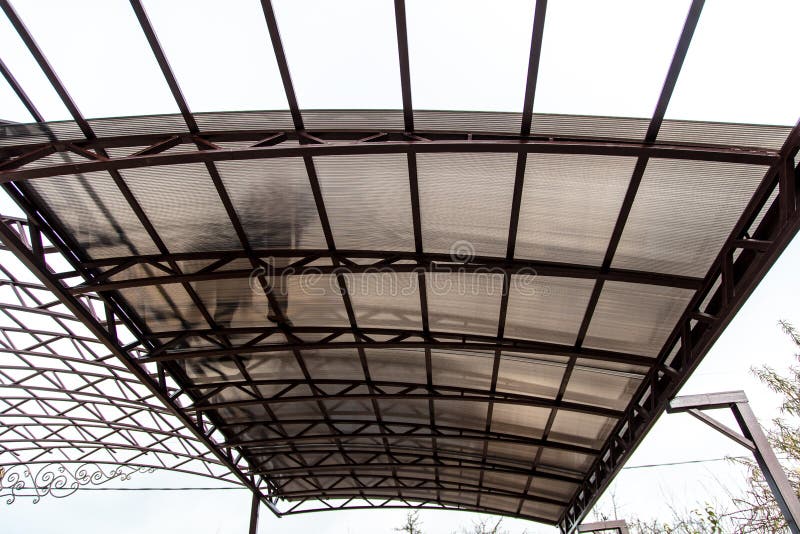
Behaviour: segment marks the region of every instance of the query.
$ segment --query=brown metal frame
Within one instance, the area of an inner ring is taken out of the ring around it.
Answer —
[[[82,322],[62,306],[60,300],[42,284],[19,279],[13,272],[11,251],[5,250],[0,253],[0,285],[5,287],[0,305],[0,352],[14,357],[6,357],[0,365],[0,447],[16,457],[16,461],[4,460],[3,465],[7,477],[15,466],[45,469],[52,464],[84,466],[122,465],[144,469],[164,469],[209,477],[238,484],[234,475],[149,391],[145,390],[137,377],[116,361],[93,336],[82,334]],[[5,217],[0,224],[12,229],[21,239],[29,238],[26,222]],[[13,500],[20,489],[0,484],[0,493]],[[87,307],[102,309],[103,303],[93,295],[83,299]],[[174,385],[169,380],[168,389],[174,391]],[[115,418],[103,414],[116,413]]]
[[[296,98],[271,1],[262,0],[263,12],[294,125],[294,130],[200,131],[140,1],[130,2],[185,122],[186,131],[98,138],[7,0],[0,0],[2,7],[85,136],[63,140],[50,130],[47,141],[0,148],[0,183],[29,215],[31,239],[5,225],[0,228],[0,238],[91,331],[215,456],[277,514],[348,508],[409,506],[469,509],[551,522],[522,512],[526,500],[556,504],[532,493],[532,480],[541,477],[581,483],[569,502],[557,502],[565,510],[558,524],[564,534],[574,530],[745,299],[798,229],[796,152],[800,149],[800,125],[794,128],[780,151],[757,148],[659,143],[657,136],[702,9],[703,0],[692,3],[645,138],[638,142],[609,139],[563,139],[532,136],[533,110],[547,1],[536,2],[525,95],[519,135],[421,131],[414,126],[404,1],[394,0],[405,127],[378,131],[306,130]],[[495,268],[508,288],[512,274],[533,270],[541,276],[564,276],[596,280],[576,343],[570,346],[511,339],[504,334],[509,291],[502,296],[497,334],[491,337],[430,330],[424,279],[451,258],[425,252],[422,237],[416,154],[437,152],[517,153],[517,160],[506,256],[494,258],[476,258],[458,267],[476,272]],[[765,165],[766,175],[707,275],[703,279],[615,269],[610,267],[650,158],[684,159]],[[623,155],[638,159],[601,267],[520,260],[514,255],[528,153]],[[350,251],[337,249],[313,163],[318,155],[403,153],[407,155],[415,251]],[[303,157],[327,249],[309,251],[253,250],[215,166],[218,161]],[[241,251],[184,255],[171,253],[126,185],[119,169],[203,162],[240,242]],[[92,262],[27,186],[28,179],[107,170],[160,252]],[[695,295],[657,358],[584,348],[583,342],[605,282],[612,280],[694,289]],[[367,329],[357,325],[344,274],[377,268],[390,272],[412,272],[419,278],[422,330]],[[272,266],[270,257],[301,257],[290,267],[299,274],[314,261],[325,258],[331,266],[312,268],[335,276],[349,323],[345,328],[292,327],[276,299],[268,280],[289,268]],[[194,281],[248,276],[263,268],[258,280],[278,324],[252,329],[219,328],[189,283]],[[640,386],[624,412],[564,401],[565,389],[579,357],[648,366]],[[180,283],[204,315],[207,329],[151,333],[117,290],[166,283]],[[497,392],[498,369],[504,350],[568,356],[567,368],[557,395],[552,400]],[[438,349],[480,350],[494,357],[491,384],[487,390],[435,386],[432,379],[431,351]],[[240,439],[244,424],[221,420],[218,409],[252,403],[270,409],[271,403],[313,401],[322,416],[316,420],[247,422],[270,427],[279,438],[252,442]],[[618,423],[601,449],[559,443],[548,436],[558,410],[575,410],[612,417]],[[426,383],[387,383],[371,379],[365,349],[414,348],[425,350]],[[303,380],[282,380],[283,390],[270,398],[260,394],[241,359],[243,350],[255,357],[279,349],[292,354],[303,373]],[[549,408],[551,414],[541,439],[498,434],[491,430],[492,407],[505,401]],[[311,379],[304,360],[304,350],[355,348],[365,377],[364,381],[324,381]],[[177,361],[210,356],[230,356],[244,377],[241,383],[191,384]],[[487,403],[487,420],[484,430],[443,427],[436,422],[435,401],[449,399]],[[479,496],[506,493],[483,483],[486,468],[522,474],[528,478],[515,514],[483,505]],[[343,432],[326,409],[326,399],[349,397],[370,401],[374,419],[356,431]],[[394,422],[381,413],[379,400],[400,397],[428,401],[428,425]],[[481,470],[474,505],[448,500],[445,472],[458,465]],[[540,461],[545,447],[579,451],[597,458],[587,474],[557,473]],[[539,452],[525,465],[500,464],[487,453],[490,441],[537,445]],[[436,440],[455,437],[483,442],[483,453],[476,458],[451,455],[438,449]],[[353,437],[376,438],[368,462],[329,460],[337,455],[347,459]],[[262,449],[287,457],[297,465],[290,473],[267,469],[254,455]],[[342,480],[358,481],[358,471],[380,465],[385,475],[376,486],[338,487]],[[111,278],[140,263],[155,266],[165,274],[120,282]],[[302,479],[313,487],[315,495],[284,491],[279,474]],[[395,439],[430,438],[432,451],[407,451],[392,445]],[[432,482],[403,478],[401,469],[416,464],[434,469]],[[2,64],[0,70],[39,123],[42,119],[9,71]],[[212,267],[188,273],[178,267],[182,259],[212,260]],[[38,165],[45,156],[68,153],[82,158],[76,163]],[[85,296],[100,299],[109,318],[101,322],[84,303]],[[212,343],[209,349],[178,349],[187,336],[200,336]],[[213,397],[230,387],[251,397],[240,401],[212,401]],[[55,271],[47,256],[56,249],[72,264],[68,270]],[[110,157],[107,148],[148,147],[128,157]],[[247,259],[252,270],[225,271],[220,268],[236,259]],[[341,477],[332,487],[319,485],[317,473],[334,472]],[[279,511],[274,502],[281,496],[300,500],[288,510]],[[321,463],[308,463],[302,455],[310,450],[325,454]],[[124,344],[116,331],[124,326],[135,340]],[[290,341],[277,345],[267,343],[270,336],[284,335]],[[223,148],[230,141],[249,141],[248,148]],[[324,333],[323,341],[305,342],[302,335]],[[431,499],[408,498],[405,494],[425,490]],[[286,432],[286,424],[305,424],[304,431]],[[232,343],[233,336],[252,335],[247,343]],[[322,504],[319,508],[308,507],[312,496]],[[311,394],[292,396],[303,385]],[[373,257],[371,266],[354,260]],[[190,150],[168,152],[179,144]]]

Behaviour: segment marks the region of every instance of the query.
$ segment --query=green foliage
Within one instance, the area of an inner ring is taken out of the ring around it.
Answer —
[[[785,375],[767,366],[753,369],[754,374],[768,387],[783,397],[780,409],[780,416],[772,420],[772,429],[767,432],[768,438],[777,456],[782,459],[782,465],[795,492],[800,498],[800,418],[800,364],[800,351],[795,356],[796,364],[791,366]],[[732,499],[737,509],[733,516],[741,527],[740,531],[745,533],[778,532],[789,532],[786,523],[760,470],[753,460],[741,460],[748,470],[749,485],[745,495]],[[799,350],[800,348],[800,333],[789,323],[781,322],[781,327]]]

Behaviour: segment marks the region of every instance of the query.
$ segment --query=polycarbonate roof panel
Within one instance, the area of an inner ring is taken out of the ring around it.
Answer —
[[[417,157],[420,196],[422,235],[424,248],[429,251],[452,254],[457,262],[465,257],[484,256],[504,256],[507,247],[511,200],[513,194],[516,157],[510,154],[422,154]]]
[[[489,389],[491,382],[493,363],[493,352],[458,352],[431,350],[432,381],[435,385],[470,388],[475,389]]]
[[[430,273],[425,276],[426,281],[428,309],[431,330],[437,331],[494,335],[497,331],[498,321],[503,283],[501,275],[488,273]]]
[[[502,8],[474,0],[469,1],[451,0],[433,3],[422,0],[406,1],[411,86],[414,108],[422,110],[452,110],[519,111],[523,103],[534,12],[533,2],[509,2]]]
[[[670,161],[650,160],[648,164],[613,262],[613,267],[699,277],[705,275],[766,172],[766,168],[761,166],[708,162]]]
[[[168,246],[168,250],[175,253],[220,250],[241,249],[234,228],[206,169],[202,164],[189,164],[155,168],[131,169],[120,171],[126,185],[130,190],[159,236]]]
[[[547,356],[532,354],[516,354],[508,351],[504,351],[499,363],[497,385],[497,391],[520,394],[530,394],[544,398],[556,398],[567,364],[567,357]]]
[[[796,103],[796,92],[793,88],[800,84],[800,71],[787,67],[788,54],[796,47],[794,22],[800,17],[800,4],[789,0],[769,0],[753,4],[744,0],[707,0],[667,112],[667,118],[674,119],[780,125],[794,125],[800,115]],[[742,65],[751,66],[761,72],[786,72],[781,82],[776,84],[767,82]],[[716,141],[715,133],[711,130],[703,137],[704,141]]]
[[[71,95],[85,117],[104,117],[176,113],[178,109],[153,55],[149,51],[149,47],[130,4],[122,0],[84,0],[78,3],[47,0],[38,2],[15,2],[14,6],[19,16],[34,35],[40,47],[63,82],[69,86]],[[75,61],[78,56],[84,60]]]
[[[564,394],[566,400],[615,409],[624,409],[630,401],[642,380],[642,376],[630,373],[625,373],[611,369],[605,369],[594,362],[589,362],[578,359]]]
[[[191,110],[197,112],[265,109],[288,109],[287,102],[261,8],[258,2],[243,0],[230,0],[223,4],[210,0],[180,0],[165,2],[144,0],[144,7]],[[142,56],[152,56],[148,48],[141,48]]]
[[[594,284],[593,280],[524,275],[512,275],[509,293],[505,329],[505,333],[508,337],[571,345],[575,342]]]
[[[536,100],[534,110],[540,113],[579,113],[599,116],[650,117],[654,110],[682,28],[690,2],[667,0],[643,3],[636,0],[614,0],[610,2],[587,2],[583,0],[570,0],[548,4]]]
[[[92,258],[97,258],[159,253],[158,249],[143,227],[111,176],[104,172],[96,172],[83,175],[44,178],[31,185],[33,190],[59,214],[59,219]]]
[[[300,109],[396,109],[402,107],[393,3],[362,0],[294,2],[290,0],[274,1],[275,16],[279,25],[288,63],[292,65],[292,75]],[[315,127],[314,121],[307,122],[307,126]]]
[[[546,261],[601,265],[635,164],[635,159],[584,155],[572,156],[537,154],[528,156],[516,244],[515,256]]]
[[[610,281],[604,284],[584,344],[589,347],[632,353],[655,357],[686,307],[693,293],[691,290]]]
[[[256,162],[247,161],[237,162],[221,162],[216,165],[233,206],[251,246],[256,249],[279,248],[322,249],[326,244],[303,161],[298,158],[279,161],[267,160]]]
[[[371,156],[323,157],[315,158],[315,166],[336,246],[340,249],[389,250],[414,251],[414,243],[407,159],[403,154],[388,154]],[[362,222],[366,220],[371,222],[367,228]]]
[[[376,272],[378,273],[352,274],[346,276],[347,286],[357,324],[362,327],[378,328],[383,327],[390,328],[394,327],[418,330],[422,327],[421,311],[417,275],[413,273]]]

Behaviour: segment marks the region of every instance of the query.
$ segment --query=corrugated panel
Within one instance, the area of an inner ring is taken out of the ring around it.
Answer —
[[[527,160],[515,253],[516,257],[545,261],[591,265],[601,265],[629,183],[636,160],[632,158],[583,155],[529,154]]]
[[[298,380],[304,378],[295,355],[291,352],[287,351],[280,351],[255,354],[251,356],[246,354],[242,355],[242,359],[245,367],[248,373],[253,380]]]
[[[435,131],[482,132],[519,134],[521,125],[521,113],[514,112],[454,111],[418,110],[414,109],[414,122],[415,130],[422,131]]]
[[[453,351],[431,350],[431,357],[432,377],[434,385],[476,389],[488,389],[491,381],[494,353],[490,352],[469,351],[457,352]]]
[[[503,351],[498,371],[497,390],[502,392],[531,395],[541,397],[553,398],[557,395],[566,366],[567,357],[546,356],[527,354],[515,354]]]
[[[564,344],[574,344],[595,281],[588,279],[575,279],[528,275],[512,275],[511,280],[505,328],[505,336],[509,337]]]
[[[583,345],[590,347],[625,352],[655,357],[661,348],[694,294],[691,290],[675,288],[619,282],[605,282]]]
[[[193,328],[206,328],[210,327],[191,300],[189,295],[180,284],[164,284],[159,286],[150,286],[120,290],[121,294],[137,313],[148,327],[154,331],[169,331]]]
[[[482,430],[486,427],[487,408],[487,404],[483,402],[463,402],[456,399],[454,400],[435,400],[434,402],[436,417],[436,423],[445,426],[458,427],[477,430]]]
[[[240,249],[241,245],[237,239],[234,230],[206,169],[203,164],[188,164],[130,169],[120,171],[123,178],[169,251],[173,253]]]
[[[286,284],[287,292],[287,316],[295,326],[349,326],[349,322],[336,279],[335,275],[298,275],[288,277]]]
[[[182,116],[177,114],[166,114],[162,115],[140,116],[117,118],[99,118],[87,120],[97,136],[113,136],[136,135],[147,133],[155,134],[162,133],[166,134],[187,131],[187,125]],[[76,138],[81,138],[83,134],[78,134]]]
[[[552,467],[570,471],[579,474],[587,470],[596,458],[590,455],[558,449],[550,448],[543,448],[542,453],[540,458],[540,462],[543,467]]]
[[[42,199],[48,208],[67,229],[74,240],[93,258],[121,257],[138,254],[156,254],[158,250],[131,208],[109,175],[103,171],[75,176],[62,176],[35,180],[30,182],[30,186]]]
[[[562,512],[562,508],[556,505],[537,502],[533,500],[525,500],[521,509],[521,513],[524,515],[530,515],[530,516],[546,518],[556,522],[559,519]]]
[[[639,141],[644,138],[650,119],[641,118],[592,116],[540,113],[534,113],[532,121],[532,135],[544,137],[563,138],[592,138],[634,140]]]
[[[374,110],[364,110],[360,109],[346,110],[304,109],[302,115],[305,127],[314,130],[387,130],[403,130],[403,111],[398,109]]]
[[[551,409],[513,404],[496,403],[493,406],[491,425],[491,431],[507,434],[537,438],[542,437]]]
[[[496,335],[502,289],[502,274],[476,274],[452,272],[426,273],[427,297],[430,328],[433,331]]]
[[[611,418],[576,412],[561,409],[557,411],[550,433],[550,438],[556,441],[595,448],[600,448],[617,421]]]
[[[595,362],[579,359],[570,377],[564,396],[564,400],[619,410],[626,408],[642,380],[643,377],[597,367]]]
[[[716,145],[728,145],[750,147],[770,148],[776,150],[781,148],[791,129],[787,126],[777,126],[719,123],[714,123],[694,121],[665,120],[659,132],[658,141],[669,143],[712,143]]]
[[[512,154],[421,154],[417,156],[421,212],[422,235],[424,249],[429,252],[450,253],[463,261],[464,257],[481,255],[505,257],[516,163],[516,156]]]
[[[425,350],[421,349],[407,350],[388,350],[365,349],[371,377],[376,381],[398,381],[422,384],[426,382]]]
[[[301,158],[234,162],[219,162],[217,166],[227,191],[252,247],[256,249],[323,249],[327,248],[304,164]]]
[[[327,213],[337,249],[393,250],[414,251],[414,242],[407,158],[404,154],[316,157],[314,161]]]
[[[270,312],[267,298],[259,286],[250,285],[248,278],[232,278],[195,282],[191,283],[191,287],[204,305],[218,327],[225,328],[229,327],[234,328],[255,327],[264,325]]]
[[[366,380],[358,354],[355,349],[325,349],[323,350],[307,350],[301,351],[302,357],[312,381],[327,379],[346,381],[351,380],[357,381]]]
[[[501,464],[530,468],[532,465],[539,447],[510,442],[499,442],[491,441],[488,447],[488,454],[489,458],[496,460]]]
[[[370,273],[345,275],[348,291],[358,326],[366,328],[394,328],[420,330],[422,326],[417,274],[411,273],[370,272]]]
[[[662,160],[650,160],[635,200],[612,265],[617,268],[630,269],[700,277],[704,276],[766,172],[766,167],[729,163]]]
[[[293,124],[290,110],[269,110],[267,111],[232,112],[220,112],[198,113],[194,114],[198,126],[202,131],[239,130],[293,130]]]

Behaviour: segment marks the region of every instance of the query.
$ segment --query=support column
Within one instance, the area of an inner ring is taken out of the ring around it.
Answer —
[[[250,520],[248,534],[256,534],[257,530],[260,499],[258,493],[254,492],[253,491],[250,516]]]
[[[743,391],[676,397],[670,402],[667,409],[668,413],[686,412],[752,451],[763,474],[792,533],[800,534],[800,503],[768,440],[749,405],[748,399]],[[725,408],[731,409],[742,433],[741,435],[702,412],[706,410]]]

